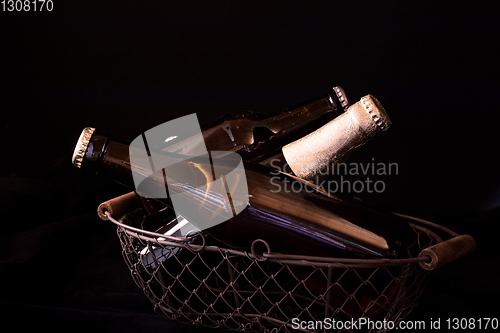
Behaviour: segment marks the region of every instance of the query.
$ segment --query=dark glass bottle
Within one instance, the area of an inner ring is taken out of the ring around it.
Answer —
[[[205,230],[210,235],[231,247],[247,249],[255,239],[264,238],[275,252],[325,256],[349,256],[355,253],[366,256],[397,257],[408,244],[410,232],[406,223],[394,215],[377,211],[357,201],[329,195],[295,177],[274,171],[262,165],[245,162],[245,171],[248,187],[248,205],[242,208],[240,213],[225,222]],[[129,187],[134,188],[133,176],[129,158],[129,146],[85,129],[77,149],[79,157],[75,158],[76,163],[85,168],[115,180]],[[208,190],[202,199],[183,189],[184,184],[188,183],[195,187],[204,185],[212,181],[206,175],[212,175],[212,165],[203,165],[195,157],[188,161],[179,159],[179,163],[165,170],[165,175],[174,179],[180,187],[169,186],[169,191],[182,195],[188,200],[199,201],[199,211],[189,210],[177,212],[193,223],[201,215],[208,221],[214,216],[213,212],[230,209],[229,204],[215,200],[205,200],[213,194]],[[217,164],[220,171],[226,168],[228,172],[234,168],[234,161],[223,159],[212,159],[213,165]],[[151,177],[152,186],[165,187],[161,174],[160,177]],[[158,199],[164,204],[171,205],[168,199]]]
[[[208,151],[230,151],[237,152],[244,161],[257,161],[277,154],[282,147],[314,131],[343,113],[348,108],[349,104],[342,87],[334,87],[332,91],[321,97],[290,107],[282,111],[271,114],[266,114],[251,112],[242,112],[225,115],[212,123],[202,128],[203,144]],[[198,147],[186,148],[186,139],[174,137],[164,143],[162,147],[156,147],[160,149],[167,148],[172,152],[178,152],[190,156],[196,156]]]

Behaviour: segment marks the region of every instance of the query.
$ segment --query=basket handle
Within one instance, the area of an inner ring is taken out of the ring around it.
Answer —
[[[433,270],[473,253],[476,247],[476,241],[471,235],[460,235],[443,242],[436,244],[425,249],[420,252],[419,257],[429,257],[431,262],[420,262],[421,267],[427,270]]]
[[[139,206],[139,203],[136,196],[135,192],[131,192],[112,199],[111,199],[100,204],[97,209],[97,213],[102,220],[109,220],[105,212],[109,212],[112,217],[117,218],[121,217],[124,214],[133,210]]]

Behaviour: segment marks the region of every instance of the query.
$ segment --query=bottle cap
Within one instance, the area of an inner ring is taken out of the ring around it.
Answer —
[[[75,147],[74,154],[73,152],[72,162],[76,167],[80,168],[81,166],[82,161],[85,155],[91,137],[95,130],[96,129],[91,127],[87,127],[83,129],[83,130]]]
[[[334,86],[336,87],[333,87],[333,91],[334,91],[338,99],[341,104],[341,106],[344,110],[348,108],[349,104],[349,102],[344,91],[342,87],[338,86]]]
[[[287,163],[295,174],[299,177],[305,179],[310,179],[320,172],[326,174],[331,162],[336,163],[342,162],[354,151],[373,138],[379,133],[388,129],[392,123],[384,108],[376,98],[370,95],[366,95],[358,102],[349,107],[347,111],[317,130],[302,138],[283,147],[282,151]]]
[[[381,131],[387,130],[392,124],[392,123],[386,111],[379,101],[373,95],[365,95],[360,101],[349,107],[348,111],[357,122],[365,133],[370,137],[371,137],[377,134]]]

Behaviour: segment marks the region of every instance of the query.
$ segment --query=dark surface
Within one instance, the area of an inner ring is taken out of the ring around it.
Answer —
[[[122,259],[114,225],[98,220],[95,207],[101,202],[126,191],[120,187],[88,175],[71,166],[70,157],[82,127],[93,126],[127,140],[161,123],[196,111],[201,124],[236,110],[275,111],[323,94],[334,85],[342,85],[352,103],[370,92],[382,102],[393,120],[393,127],[352,157],[352,161],[398,163],[398,175],[382,176],[386,186],[384,193],[359,193],[355,195],[387,208],[427,218],[476,237],[478,244],[476,253],[433,274],[428,288],[410,319],[423,320],[452,317],[498,317],[500,294],[496,228],[500,217],[500,185],[498,149],[499,25],[496,10],[483,4],[429,1],[406,7],[397,2],[346,2],[338,5],[330,1],[295,4],[285,2],[203,3],[180,2],[170,5],[137,2],[55,1],[53,12],[0,12],[0,105],[2,112],[0,151],[2,155],[0,186],[2,226],[0,233],[0,331],[23,332],[33,328],[55,331],[165,332],[198,332],[213,331],[176,324],[154,314],[147,299],[133,282]]]

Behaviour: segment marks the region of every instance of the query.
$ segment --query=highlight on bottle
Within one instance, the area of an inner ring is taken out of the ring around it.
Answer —
[[[333,194],[338,193],[356,194],[363,193],[383,193],[387,187],[384,179],[388,176],[397,176],[399,173],[399,166],[397,162],[377,162],[373,156],[370,162],[352,162],[348,163],[344,162],[338,163],[332,162],[327,164],[322,168],[316,171],[314,178],[308,180],[315,185],[314,188],[309,186],[305,182],[298,179],[291,182],[278,181],[278,177],[280,173],[293,174],[293,172],[288,164],[280,165],[279,160],[271,160],[269,164],[276,171],[270,172],[273,176],[270,180],[273,187],[272,192],[293,192],[297,193],[302,191],[311,192],[317,191],[318,188],[323,191]]]

